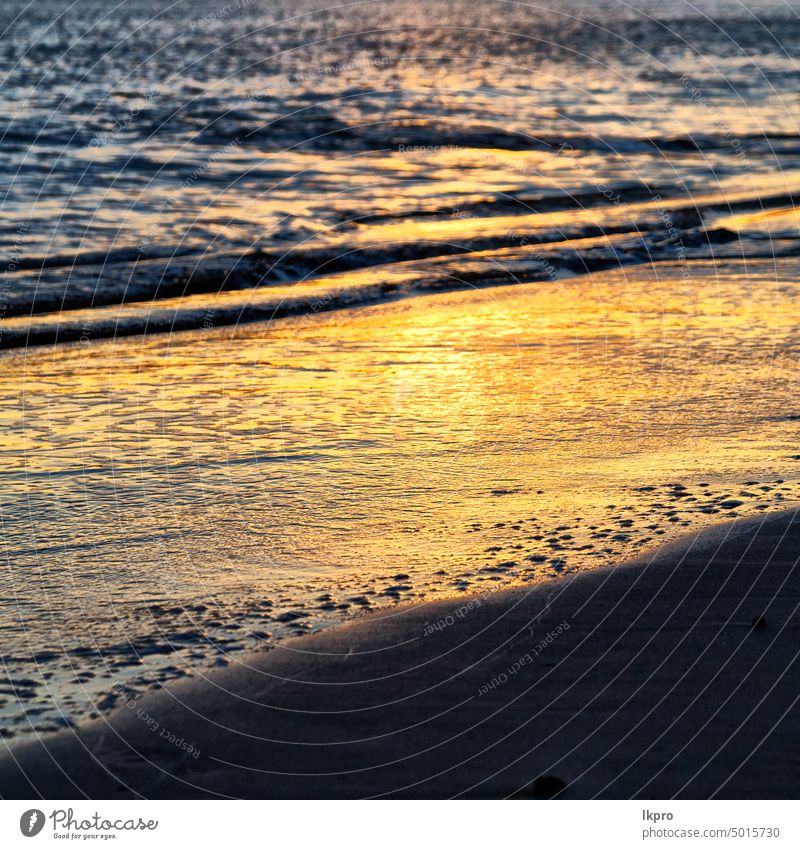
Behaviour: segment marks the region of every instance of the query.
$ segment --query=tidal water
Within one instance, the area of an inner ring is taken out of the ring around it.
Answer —
[[[618,562],[723,518],[763,513],[798,501],[798,190],[800,157],[797,4],[367,2],[350,4],[41,2],[33,5],[13,1],[0,8],[0,175],[2,485],[0,495],[5,568],[0,575],[0,713],[6,734],[53,728],[114,705],[114,684],[144,690],[368,610],[568,575]]]

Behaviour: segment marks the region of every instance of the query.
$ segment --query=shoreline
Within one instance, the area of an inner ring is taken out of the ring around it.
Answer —
[[[800,729],[798,635],[800,631],[800,515],[791,511],[719,524],[623,565],[497,593],[383,610],[250,656],[205,678],[185,680],[121,705],[106,717],[55,734],[4,745],[0,761],[0,798],[174,798],[549,797],[559,792],[563,798],[798,798],[800,767],[791,755]]]
[[[762,262],[797,264],[793,245],[776,239],[770,252],[749,248],[746,257],[726,247],[725,237],[709,251],[705,246],[687,246],[682,255],[658,251],[648,241],[643,255],[641,235],[631,235],[630,227],[607,227],[601,232],[580,233],[558,242],[549,237],[540,242],[517,234],[517,246],[504,245],[496,250],[448,253],[417,259],[405,259],[317,275],[294,282],[270,281],[264,284],[233,285],[218,281],[214,274],[223,275],[216,267],[207,274],[217,285],[212,285],[197,271],[201,284],[185,285],[186,293],[177,295],[176,285],[167,286],[149,302],[144,288],[131,297],[125,276],[127,299],[119,295],[91,306],[75,305],[68,309],[43,308],[27,313],[11,313],[3,318],[0,351],[12,353],[50,346],[66,346],[121,339],[198,332],[295,319],[306,320],[336,312],[391,304],[410,298],[485,289],[500,289],[644,267],[703,267],[709,264],[737,267]],[[240,270],[245,281],[256,273],[243,264]],[[222,277],[234,275],[229,268]],[[116,282],[108,286],[114,292]]]

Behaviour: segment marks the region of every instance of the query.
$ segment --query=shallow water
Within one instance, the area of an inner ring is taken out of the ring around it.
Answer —
[[[75,716],[90,694],[121,680],[138,689],[285,635],[326,624],[360,610],[447,593],[476,592],[607,564],[720,518],[760,512],[798,499],[797,312],[797,261],[665,264],[517,286],[464,291],[268,324],[27,350],[4,355],[0,385],[6,441],[2,504],[9,570],[4,576],[3,646],[8,675],[38,694],[27,701],[44,709],[50,685],[69,716]],[[20,718],[10,698],[7,713]]]
[[[4,463],[0,501],[7,568],[2,574],[0,714],[14,732],[52,727],[114,704],[113,683],[137,690],[227,662],[231,655],[380,606],[552,577],[611,563],[721,518],[765,511],[797,500],[797,189],[800,177],[796,3],[600,4],[357,3],[321,11],[313,5],[186,3],[12,2],[0,8],[2,295],[0,379]]]

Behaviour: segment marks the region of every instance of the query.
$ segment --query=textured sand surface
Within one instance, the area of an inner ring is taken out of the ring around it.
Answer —
[[[559,784],[534,780],[553,775],[567,784],[563,797],[658,798],[796,798],[800,793],[800,660],[800,571],[800,520],[792,512],[722,525],[628,565],[495,595],[384,611],[342,627],[288,642],[200,680],[186,681],[142,698],[93,723],[11,747],[0,758],[0,794],[5,798],[219,797],[531,797],[550,794]]]

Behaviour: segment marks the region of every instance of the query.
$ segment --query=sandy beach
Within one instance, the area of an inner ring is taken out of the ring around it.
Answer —
[[[173,684],[122,705],[103,719],[11,746],[0,759],[0,795],[5,798],[247,797],[252,798],[448,797],[525,798],[796,798],[800,790],[798,630],[800,523],[794,510],[756,519],[724,523],[624,565],[499,593],[378,611],[352,623],[287,642],[200,679]]]
[[[2,838],[113,839],[129,829],[116,810],[138,808],[152,849],[176,842],[345,842],[353,849],[387,834],[385,810],[353,816],[338,800],[434,800],[566,800],[536,815],[412,814],[388,839],[407,843],[410,828],[463,849],[520,839],[605,849],[632,840],[766,838],[775,846],[799,833],[800,741],[800,128],[797,121],[800,0],[479,3],[475,0],[154,2],[8,0],[0,5],[4,197],[0,205],[0,546],[0,800],[10,817]],[[269,816],[285,800],[319,800],[309,817]],[[242,800],[188,812],[206,800]]]

